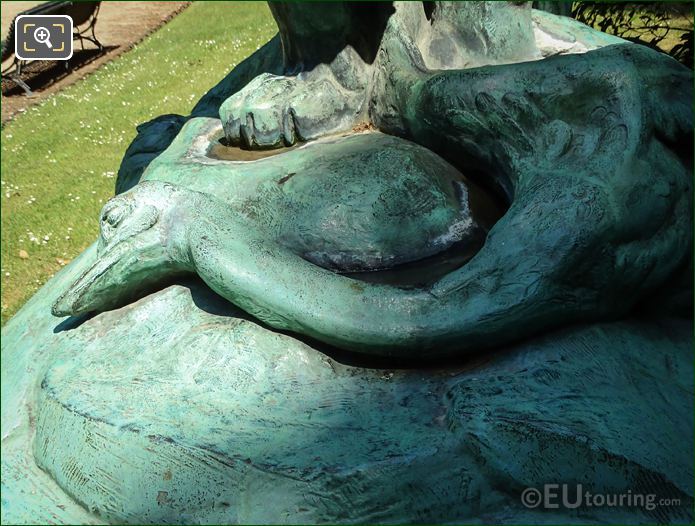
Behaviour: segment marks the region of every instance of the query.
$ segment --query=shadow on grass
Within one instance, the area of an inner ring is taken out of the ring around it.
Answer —
[[[20,78],[29,86],[32,91],[40,91],[46,88],[92,62],[116,49],[119,46],[106,46],[101,49],[94,48],[74,51],[73,57],[67,61],[34,61],[24,65]],[[24,95],[24,90],[10,78],[2,78],[2,97]]]

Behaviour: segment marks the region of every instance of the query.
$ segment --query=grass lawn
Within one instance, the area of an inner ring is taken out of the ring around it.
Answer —
[[[136,134],[135,125],[167,113],[188,114],[199,98],[240,62],[274,35],[277,29],[265,2],[196,2],[176,18],[133,49],[85,79],[70,86],[6,124],[1,131],[1,278],[2,282],[1,309],[2,324],[11,317],[31,295],[57,271],[94,241],[98,232],[98,214],[104,202],[114,193],[115,175],[125,150]]]

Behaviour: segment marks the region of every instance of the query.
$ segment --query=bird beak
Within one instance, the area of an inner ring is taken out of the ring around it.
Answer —
[[[143,251],[133,250],[129,243],[120,243],[99,256],[95,264],[84,273],[57,299],[52,308],[52,314],[59,317],[71,315],[75,316],[93,311],[102,311],[117,308],[134,300],[138,294],[142,294],[145,286],[171,273],[171,265],[161,256],[161,251]]]
[[[98,258],[94,265],[81,275],[57,300],[52,307],[53,316],[60,316],[77,315],[94,310],[110,303],[109,293],[115,288],[114,269],[119,260],[117,251],[113,251]]]

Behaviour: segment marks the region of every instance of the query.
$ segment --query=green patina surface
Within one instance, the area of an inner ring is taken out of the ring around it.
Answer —
[[[417,172],[408,168],[419,147],[381,136],[358,136],[309,146],[253,162],[238,163],[209,159],[205,154],[219,129],[207,121],[191,120],[167,152],[146,170],[143,179],[164,179],[176,185],[148,182],[113,200],[116,219],[103,215],[101,260],[67,292],[53,311],[61,315],[116,307],[143,287],[175,272],[196,272],[214,291],[275,328],[297,332],[341,348],[386,355],[421,358],[450,356],[510,342],[566,323],[620,317],[687,272],[692,252],[692,180],[686,150],[678,142],[692,127],[690,72],[668,57],[630,45],[618,45],[587,53],[519,64],[422,75],[402,86],[404,66],[398,62],[381,64],[388,79],[374,98],[374,118],[384,129],[425,143],[460,167],[474,169],[484,183],[507,195],[511,207],[490,231],[482,248],[469,262],[426,287],[411,289],[365,282],[333,273],[323,267],[384,267],[386,261],[416,260],[437,250],[434,240],[461,218],[448,182],[456,178],[455,170],[427,153]],[[380,107],[393,97],[403,105],[399,124],[381,118]],[[410,224],[392,210],[399,210],[414,221]],[[423,176],[426,164],[438,178]],[[213,195],[190,192],[191,186]]]
[[[440,4],[428,11],[419,3],[398,3],[375,18],[377,40],[359,38],[363,20],[357,11],[341,10],[334,20],[313,16],[306,6],[273,7],[281,34],[204,96],[190,117],[165,116],[142,127],[121,165],[117,196],[103,207],[99,242],[52,280],[3,329],[3,515],[3,521],[220,522],[690,522],[693,507],[692,326],[682,318],[692,313],[692,73],[658,53],[602,37],[571,22],[506,3]],[[524,488],[564,482],[584,485],[591,493],[637,492],[679,501],[677,506],[545,510],[525,508],[519,498]],[[425,262],[463,243],[476,243],[474,231],[487,233],[476,255],[424,284],[382,282],[348,271],[373,269],[372,278],[414,263],[421,274],[435,275]],[[262,151],[256,160],[234,161],[238,146]],[[336,105],[323,107],[321,86],[336,87]],[[319,136],[317,141],[270,155],[265,150]],[[488,215],[496,196],[509,206],[502,218]],[[367,119],[380,131],[356,134],[349,129]],[[473,190],[490,199],[479,215]]]
[[[234,156],[243,156],[244,150],[229,148],[225,161],[217,158],[226,149],[218,144],[223,132],[218,119],[195,118],[189,121],[166,151],[149,165],[143,176],[145,181],[164,181],[213,196],[227,204],[229,208],[290,250],[321,266],[343,270],[386,268],[403,262],[418,260],[448,248],[453,243],[465,240],[477,227],[486,231],[490,226],[490,219],[473,217],[480,208],[481,191],[439,156],[411,142],[379,133],[366,133],[326,138],[297,149],[251,162],[233,160]],[[468,192],[473,185],[473,196]]]
[[[81,319],[50,317],[45,307],[96,258],[94,246],[39,292],[3,330],[3,523],[92,523],[96,521],[166,523],[280,523],[417,521],[556,522],[688,522],[692,507],[692,451],[687,437],[692,435],[692,334],[687,320],[627,321],[566,329],[462,363],[403,369],[317,348],[262,326],[196,280],[185,280],[120,309]],[[524,509],[519,498],[523,488],[556,482],[580,483],[591,493],[642,492],[681,500],[681,505],[655,508],[596,508],[559,512]]]

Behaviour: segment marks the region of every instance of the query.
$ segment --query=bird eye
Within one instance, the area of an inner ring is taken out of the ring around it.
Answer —
[[[110,213],[106,216],[105,221],[111,225],[113,227],[117,226],[120,220],[120,216],[118,214],[111,212],[113,213]]]
[[[113,228],[117,227],[122,220],[126,214],[125,206],[118,206],[118,205],[105,210],[102,216],[102,223],[106,224]]]

